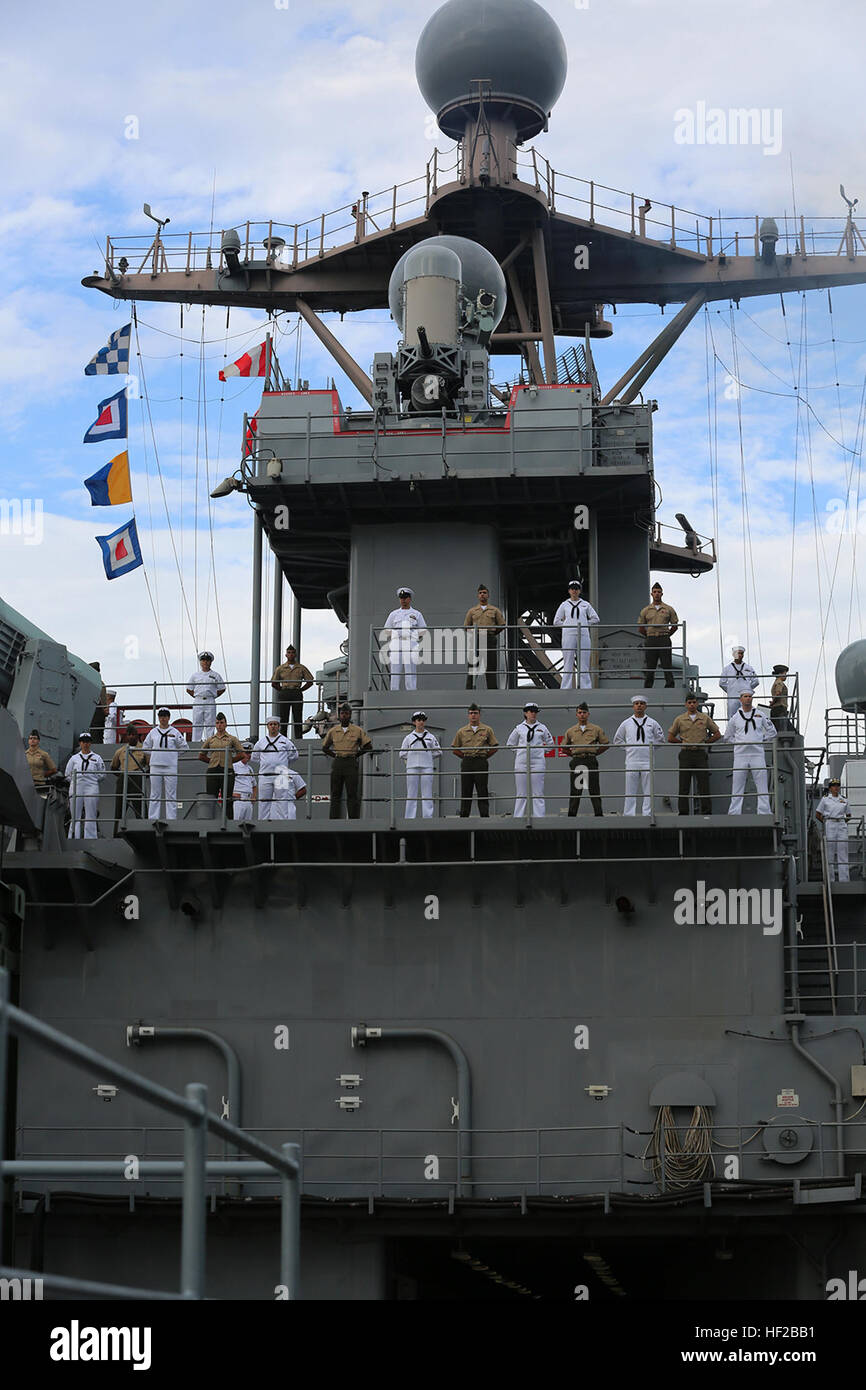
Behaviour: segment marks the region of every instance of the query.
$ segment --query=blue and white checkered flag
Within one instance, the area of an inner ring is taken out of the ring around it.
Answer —
[[[132,324],[131,323],[112,334],[107,345],[95,355],[85,369],[85,376],[129,374],[129,356]]]

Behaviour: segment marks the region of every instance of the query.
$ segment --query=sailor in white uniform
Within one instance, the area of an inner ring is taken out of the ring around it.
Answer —
[[[820,801],[816,809],[816,818],[824,827],[829,881],[850,882],[848,831],[847,823],[850,818],[848,801],[841,794],[841,782],[837,779],[832,779],[829,784],[828,792]]]
[[[211,668],[214,658],[211,652],[205,651],[199,654],[200,669],[190,677],[186,688],[188,694],[193,697],[192,742],[199,743],[213,734],[215,725],[216,701],[226,691],[225,679]]]
[[[633,816],[637,815],[637,797],[642,796],[642,816],[652,816],[652,746],[665,744],[665,735],[659,724],[647,715],[647,702],[643,696],[637,695],[632,700],[633,715],[623,721],[617,730],[613,740],[614,745],[626,746],[624,816]]]
[[[163,797],[165,802],[165,821],[174,821],[177,817],[178,802],[177,798],[178,762],[179,755],[186,747],[186,740],[178,730],[170,725],[170,712],[166,707],[158,711],[158,726],[152,729],[143,742],[142,751],[146,754],[149,768],[149,799],[148,816],[151,821],[159,821]]]
[[[121,716],[121,712],[116,702],[117,691],[107,690],[107,698],[109,702],[106,714],[104,729],[104,737],[103,741],[105,746],[115,746],[118,741],[118,732]]]
[[[581,582],[575,579],[569,582],[569,598],[558,609],[554,619],[554,626],[562,629],[563,667],[561,689],[570,690],[575,687],[575,664],[578,672],[578,689],[592,689],[592,680],[590,669],[591,637],[590,626],[600,623],[599,616],[588,602],[582,598]]]
[[[527,802],[531,797],[533,817],[543,817],[546,813],[544,794],[545,762],[546,751],[555,747],[554,739],[547,726],[538,720],[539,706],[533,702],[528,702],[524,707],[524,721],[515,727],[507,741],[507,746],[515,749],[515,795],[514,818],[521,818],[527,815]]]
[[[753,706],[752,690],[740,693],[740,707],[729,721],[723,739],[734,746],[732,797],[729,809],[731,815],[742,814],[748,775],[751,770],[757,794],[757,814],[771,815],[768,785],[768,775],[764,745],[774,739],[777,731],[768,716]]]
[[[297,771],[284,769],[278,776],[283,794],[282,807],[282,818],[291,821],[297,821],[298,804],[306,797],[307,784]]]
[[[735,645],[732,649],[732,660],[724,669],[719,681],[720,686],[727,696],[727,714],[729,719],[735,716],[740,708],[740,694],[745,691],[750,693],[757,689],[760,681],[752,666],[745,661],[745,649],[740,645]]]
[[[91,734],[87,731],[79,735],[80,751],[69,758],[64,772],[70,783],[70,807],[71,817],[68,838],[98,839],[98,808],[100,783],[105,775],[105,766],[101,757],[91,752]]]
[[[382,654],[390,668],[390,689],[397,692],[400,688],[400,679],[403,674],[405,681],[405,690],[417,690],[417,672],[419,652],[419,632],[428,628],[424,617],[413,605],[413,592],[410,588],[404,587],[398,590],[399,607],[391,612],[386,619],[381,636]]]
[[[434,814],[433,779],[436,759],[441,756],[441,746],[436,736],[427,730],[428,715],[423,710],[413,713],[414,732],[407,735],[400,749],[400,756],[406,764],[407,795],[405,813],[406,819],[414,819],[417,815],[417,805],[420,793],[423,819],[432,818]]]
[[[251,760],[252,743],[248,741],[243,744],[243,755],[231,765],[234,776],[233,793],[233,817],[235,822],[253,822],[257,793],[257,787],[255,775]]]
[[[285,736],[280,734],[280,718],[274,715],[267,721],[267,733],[254,745],[253,760],[258,772],[258,800],[260,821],[275,821],[288,819],[289,782],[288,775],[292,764],[298,761],[299,755],[295,744]]]

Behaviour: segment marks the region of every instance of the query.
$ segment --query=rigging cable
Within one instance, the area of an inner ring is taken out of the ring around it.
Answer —
[[[149,578],[147,562],[142,564],[142,572],[149,601],[154,618],[156,633],[163,664],[163,674],[167,682],[172,686],[174,703],[177,703],[177,689],[162,634],[162,628],[159,607],[158,578],[158,562],[154,569],[154,583],[152,591]],[[144,467],[149,529],[152,545],[154,540],[153,513],[150,484],[150,470],[148,464],[148,449],[143,408],[140,415],[142,438],[142,452]],[[131,308],[133,320],[136,324],[136,343],[138,349],[138,340],[136,316],[136,306],[133,301]],[[137,350],[136,357],[140,362],[140,354]]]
[[[142,390],[142,397],[147,415],[155,461],[160,485],[170,540],[180,585],[182,602],[194,644],[195,635],[184,583],[183,573],[179,558],[166,492],[165,481],[160,461],[155,428],[143,365],[140,366]],[[138,325],[134,314],[133,318],[137,349],[139,344]]]
[[[718,454],[718,393],[715,357],[712,362],[712,383],[710,375],[710,352],[711,330],[708,310],[705,305],[704,315],[705,333],[705,354],[707,397],[707,422],[713,520],[713,534],[717,539],[720,534]],[[715,566],[715,574],[717,605],[720,659],[720,670],[724,668],[724,643],[721,592],[721,551]]]
[[[736,397],[740,464],[741,504],[744,532],[744,595],[746,611],[746,627],[747,649],[751,641],[748,596],[748,576],[751,571],[755,617],[756,641],[760,672],[764,671],[760,629],[758,588],[755,577],[754,561],[749,514],[746,498],[747,485],[744,442],[742,400],[739,384],[739,360],[737,336],[734,321],[734,308],[732,302],[729,306],[729,317],[732,345],[734,373],[734,380],[737,385]]]

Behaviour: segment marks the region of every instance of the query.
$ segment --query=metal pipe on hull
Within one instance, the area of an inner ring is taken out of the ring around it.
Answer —
[[[364,1046],[370,1040],[428,1040],[443,1046],[449,1053],[455,1064],[457,1075],[458,1167],[456,1188],[458,1196],[471,1195],[471,1140],[472,1118],[471,1074],[467,1055],[453,1037],[439,1030],[427,1028],[378,1028],[359,1025],[351,1029],[352,1046]],[[464,1195],[464,1186],[470,1190]]]
[[[786,1020],[791,1030],[791,1041],[794,1048],[810,1066],[826,1079],[833,1088],[834,1094],[833,1104],[836,1116],[836,1156],[837,1176],[844,1177],[844,1134],[842,1114],[844,1106],[840,1082],[816,1058],[806,1051],[799,1040],[799,1021]]]
[[[250,729],[253,740],[258,739],[260,731],[259,718],[260,708],[262,588],[263,549],[264,526],[261,512],[257,509],[255,513],[253,549],[253,605],[251,639]]]

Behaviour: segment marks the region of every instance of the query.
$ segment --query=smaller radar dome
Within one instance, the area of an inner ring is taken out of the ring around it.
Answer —
[[[420,273],[443,275],[443,268],[454,264],[450,257],[441,257],[437,254],[442,251],[450,252],[459,260],[462,297],[475,305],[482,291],[494,294],[497,298],[495,313],[495,326],[499,326],[507,307],[507,290],[505,277],[495,257],[485,248],[472,240],[456,236],[444,235],[420,242],[404,254],[395,267],[389,283],[389,307],[399,330],[403,332],[403,287],[407,279]]]
[[[526,139],[546,128],[547,118],[565,86],[568,63],[565,41],[553,17],[534,0],[449,0],[432,17],[421,34],[416,51],[416,75],[422,95],[436,113],[443,132],[457,139],[464,135],[468,113],[479,104],[479,83],[483,83],[486,104],[508,107],[517,124],[518,139]]]
[[[838,658],[835,671],[836,687],[842,707],[849,712],[862,713],[866,712],[866,640],[861,639],[847,647]]]

